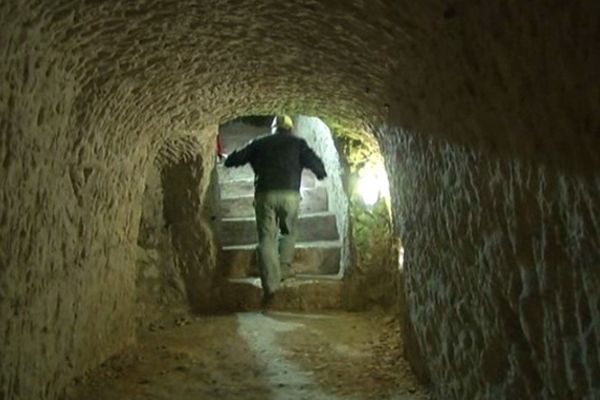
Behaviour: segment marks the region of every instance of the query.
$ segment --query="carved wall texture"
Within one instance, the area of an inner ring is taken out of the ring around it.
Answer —
[[[137,250],[136,267],[137,271],[136,286],[136,296],[138,311],[138,325],[148,326],[163,315],[163,310],[185,303],[185,286],[181,276],[175,266],[175,256],[171,243],[171,237],[164,214],[164,190],[161,178],[161,170],[152,162],[145,174],[145,188],[142,200],[142,211],[137,242]]]
[[[411,206],[422,220],[443,204],[462,212],[467,201],[449,195],[479,196],[480,211],[466,210],[483,227],[513,234],[509,248],[521,265],[541,265],[533,241],[520,232],[547,220],[545,240],[557,267],[521,277],[524,289],[546,282],[544,274],[559,270],[559,299],[519,304],[519,326],[499,321],[490,327],[464,304],[453,320],[453,332],[471,325],[478,344],[493,336],[499,338],[486,354],[516,354],[530,342],[520,337],[537,334],[545,340],[529,358],[541,361],[539,378],[528,380],[530,388],[572,380],[570,387],[585,390],[592,381],[592,352],[581,344],[596,337],[598,305],[590,294],[599,287],[584,269],[599,264],[589,242],[594,239],[598,192],[593,176],[600,166],[599,103],[598,1],[551,2],[543,0],[525,2],[460,0],[453,2],[400,0],[182,1],[153,0],[143,1],[9,0],[0,2],[0,395],[8,399],[55,399],[68,380],[134,341],[136,250],[144,187],[144,174],[166,139],[185,131],[215,125],[239,115],[283,112],[318,116],[351,128],[383,122],[471,148],[485,149],[498,157],[522,159],[492,165],[471,160],[450,149],[416,153],[404,161],[425,174],[430,185],[414,189],[412,199],[424,203]],[[423,280],[465,277],[465,285],[472,284],[472,260],[500,248],[501,239],[486,236],[451,253],[429,254],[447,248],[470,232],[452,229],[464,215],[434,215],[430,239],[415,237],[410,263],[423,265]],[[407,283],[414,290],[411,315],[432,376],[437,376],[438,393],[453,389],[452,370],[442,369],[445,364],[466,372],[461,352],[445,361],[430,354],[444,342],[425,320],[428,312],[437,317],[441,299],[451,299],[452,293],[417,287],[415,274]],[[523,372],[530,359],[510,359],[508,372],[487,360],[481,373],[466,374],[463,386],[468,394],[493,389],[477,375],[502,383]],[[542,184],[541,176],[547,177],[547,202],[525,214],[524,206]],[[447,167],[461,177],[470,175],[463,168],[486,168],[473,178],[438,182]],[[443,270],[428,270],[418,258],[447,261]],[[478,305],[479,312],[503,306],[503,313],[515,309],[514,299],[503,305]],[[508,252],[505,248],[493,263],[499,270],[484,278],[498,277]],[[494,297],[518,287],[518,278],[508,278]],[[560,370],[563,363],[551,363],[567,348],[571,369]],[[544,309],[544,332],[534,329],[539,318],[527,309]],[[538,172],[540,167],[524,167],[527,159],[564,172]],[[485,200],[499,191],[516,199],[496,202]],[[571,300],[573,313],[555,309]],[[528,271],[532,268],[511,266],[507,271]],[[427,239],[437,247],[421,247]],[[474,294],[469,305],[483,298]]]
[[[137,300],[139,325],[148,325],[173,308],[188,307],[196,310],[206,308],[212,287],[212,274],[215,268],[215,246],[210,226],[210,214],[217,207],[210,191],[215,157],[213,151],[217,127],[211,127],[202,131],[197,130],[178,135],[164,142],[154,160],[145,172],[145,188],[142,200],[142,212],[137,243]]]
[[[188,158],[180,158],[177,162],[171,163],[163,168],[161,174],[164,193],[164,213],[173,248],[175,266],[185,285],[187,299],[192,310],[199,311],[209,309],[216,262],[216,249],[209,215],[214,213],[215,205],[211,195],[206,195],[212,182],[213,189],[216,181],[211,180],[215,160],[216,126],[208,132],[196,137],[193,156]]]
[[[408,337],[407,352],[418,370],[427,372],[439,398],[464,399],[595,399],[600,397],[600,221],[598,217],[600,177],[576,177],[524,162],[501,160],[479,152],[395,130],[383,129],[381,137],[392,178],[393,204],[397,232],[405,247],[404,270],[409,318],[406,328]]]

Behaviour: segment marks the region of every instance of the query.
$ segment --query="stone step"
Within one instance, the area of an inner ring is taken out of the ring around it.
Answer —
[[[254,173],[251,167],[247,165],[240,167],[227,168],[222,164],[217,164],[217,172],[220,183],[228,182],[243,181],[253,181],[254,177]]]
[[[328,213],[317,213],[301,215],[298,220],[298,242],[325,241],[339,240],[337,229],[335,214]],[[255,219],[252,217],[245,217],[243,218],[226,218],[222,219],[220,229],[220,240],[222,246],[253,244],[257,243],[257,236]]]
[[[241,196],[226,198],[222,198],[220,206],[222,217],[255,217],[254,206],[254,195]],[[300,206],[300,213],[303,214],[307,213],[324,212],[328,210],[327,189],[323,186],[310,189],[301,189],[302,199]]]
[[[254,192],[254,179],[250,180],[245,180],[222,182],[219,183],[220,191],[220,196],[222,200],[230,198],[234,198],[242,196],[253,196]]]
[[[302,275],[285,281],[275,295],[271,309],[277,311],[302,311],[325,310],[336,310],[343,309],[343,280],[337,275],[322,275],[318,276]],[[260,309],[262,290],[259,278],[247,278],[243,279],[229,279],[225,281],[218,300],[220,309],[224,311],[247,311]]]
[[[295,255],[292,267],[293,271],[297,274],[328,275],[339,273],[340,264],[341,246],[339,241],[331,241],[329,242],[311,242],[297,243]],[[234,246],[224,247],[221,251],[219,259],[223,276],[230,278],[238,278],[255,277],[259,276],[257,264],[257,254],[255,245],[245,245],[243,246]]]

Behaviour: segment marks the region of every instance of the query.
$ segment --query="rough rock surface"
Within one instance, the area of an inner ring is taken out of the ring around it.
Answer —
[[[160,316],[163,309],[174,304],[183,304],[185,300],[185,285],[174,264],[174,257],[171,239],[164,214],[164,192],[161,177],[160,167],[151,162],[145,177],[145,188],[142,203],[142,212],[137,243],[138,251],[136,262],[137,273],[136,284],[138,314],[137,317],[140,325],[147,325]]]
[[[397,233],[405,243],[404,272],[409,320],[405,322],[407,351],[417,370],[433,382],[438,398],[467,399],[483,398],[536,399],[595,399],[600,397],[600,356],[598,344],[600,337],[600,228],[597,218],[600,178],[573,177],[561,172],[523,162],[503,160],[459,146],[430,141],[419,136],[395,130],[381,132],[387,161],[392,170],[393,206]]]
[[[593,397],[592,383],[597,384],[598,291],[598,180],[600,137],[598,23],[600,1],[580,0],[566,4],[546,1],[512,2],[351,0],[325,1],[128,1],[10,0],[0,3],[0,351],[0,394],[7,399],[54,399],[78,373],[99,363],[134,340],[136,251],[144,188],[144,175],[167,138],[244,114],[285,112],[329,117],[351,127],[383,122],[455,144],[383,143],[392,179],[407,183],[395,188],[397,225],[405,218],[419,228],[403,233],[407,259],[410,318],[430,375],[444,398],[465,398],[461,391],[500,398],[521,392]],[[439,332],[456,333],[464,351],[451,353]],[[504,160],[487,163],[477,147]],[[201,259],[199,253],[186,253],[180,261]],[[457,287],[464,295],[466,303],[455,302]],[[490,271],[474,282],[476,271]],[[544,165],[529,166],[527,159]],[[459,151],[456,142],[469,147]]]
[[[352,257],[352,265],[345,278],[345,304],[350,309],[364,309],[375,305],[380,306],[393,305],[398,299],[397,290],[400,284],[401,275],[398,269],[398,250],[401,245],[400,241],[393,234],[389,195],[389,190],[384,187],[388,180],[385,173],[384,160],[376,138],[370,131],[349,129],[336,125],[333,130],[345,162],[347,173],[346,183],[350,211],[348,241]],[[374,204],[366,204],[363,195],[365,180],[369,182],[368,189],[370,195],[376,190],[378,198]]]
[[[207,309],[213,285],[216,262],[216,252],[213,236],[212,215],[217,212],[216,181],[213,170],[214,158],[213,151],[216,126],[202,131],[194,131],[172,137],[163,144],[153,162],[149,165],[145,175],[146,185],[142,201],[142,212],[138,237],[137,278],[137,295],[138,317],[140,324],[147,325],[174,306],[186,305],[197,311]]]
[[[425,388],[419,385],[402,355],[401,344],[398,340],[398,322],[388,316],[373,313],[353,314],[339,312],[307,313],[272,312],[266,315],[259,313],[243,313],[217,317],[169,318],[140,333],[139,344],[112,358],[70,387],[64,400],[199,400],[264,400],[268,399],[353,400],[426,400],[430,399]]]
[[[189,157],[178,157],[176,162],[163,167],[161,177],[164,194],[164,211],[166,227],[170,235],[175,266],[185,286],[186,298],[192,311],[202,311],[210,309],[210,300],[215,279],[217,250],[213,236],[214,222],[211,216],[216,214],[218,205],[214,198],[217,184],[214,169],[214,158],[216,131],[215,127],[194,137],[194,148]],[[180,145],[174,148],[181,149]]]

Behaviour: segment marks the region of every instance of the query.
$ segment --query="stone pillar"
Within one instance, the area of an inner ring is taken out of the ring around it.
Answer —
[[[323,184],[327,186],[328,200],[328,207],[331,212],[335,213],[338,232],[342,243],[340,272],[343,274],[350,264],[349,219],[349,205],[345,182],[347,175],[343,160],[342,160],[331,131],[323,121],[316,117],[296,116],[295,120],[294,133],[305,139],[309,145],[322,159],[326,167],[328,175]]]

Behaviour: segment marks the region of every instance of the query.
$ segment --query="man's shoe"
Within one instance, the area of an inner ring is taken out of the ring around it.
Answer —
[[[263,295],[261,303],[261,307],[263,312],[264,312],[268,311],[271,307],[273,302],[274,297],[274,293],[265,292]]]

